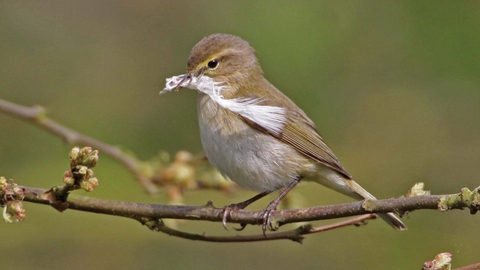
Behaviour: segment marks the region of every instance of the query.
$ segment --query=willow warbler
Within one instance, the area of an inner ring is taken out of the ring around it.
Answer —
[[[222,34],[213,34],[206,37],[193,47],[188,60],[187,73],[167,79],[167,87],[161,92],[176,90],[185,87],[198,90],[197,110],[202,144],[208,160],[224,175],[242,187],[260,192],[260,194],[246,201],[224,207],[224,225],[231,210],[244,208],[254,201],[273,191],[285,188],[281,195],[267,206],[262,213],[264,233],[267,226],[271,229],[270,218],[271,211],[275,210],[281,199],[301,180],[313,181],[358,200],[369,199],[377,199],[354,181],[351,176],[340,164],[337,158],[321,137],[314,124],[300,108],[266,79],[255,55],[255,51],[248,42],[234,35]],[[394,213],[382,213],[378,215],[394,228],[402,230],[408,229]]]

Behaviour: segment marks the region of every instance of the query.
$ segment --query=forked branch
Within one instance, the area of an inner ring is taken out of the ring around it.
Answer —
[[[427,209],[445,211],[449,210],[469,208],[473,215],[480,207],[480,196],[477,188],[472,191],[464,187],[461,193],[444,195],[430,195],[373,201],[369,200],[336,205],[322,206],[301,209],[273,211],[270,219],[279,227],[288,224],[366,215],[360,218],[332,225],[328,227],[319,227],[303,226],[291,231],[268,234],[266,239],[263,235],[255,236],[209,237],[177,231],[164,225],[161,219],[177,219],[218,222],[222,223],[222,208],[217,208],[210,202],[202,206],[191,206],[148,204],[118,201],[93,198],[71,194],[67,199],[67,209],[132,218],[138,220],[152,229],[172,235],[195,240],[226,242],[239,241],[253,241],[283,239],[288,239],[299,242],[304,234],[314,233],[358,223],[367,219],[373,219],[373,213],[380,213],[395,212],[401,214],[421,209]],[[261,211],[243,210],[234,210],[229,215],[228,222],[232,223],[258,225],[262,223]],[[24,187],[25,191],[24,201],[35,203],[55,205],[55,201],[44,199],[50,191],[38,188]]]

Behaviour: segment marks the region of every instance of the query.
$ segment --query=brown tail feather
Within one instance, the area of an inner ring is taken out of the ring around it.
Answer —
[[[391,226],[396,229],[401,230],[407,230],[407,228],[405,224],[401,221],[397,215],[391,212],[387,213],[382,213],[378,214],[378,216],[388,223]],[[352,180],[345,180],[345,181],[350,188],[354,190],[357,194],[366,199],[376,200],[376,198],[354,181]]]

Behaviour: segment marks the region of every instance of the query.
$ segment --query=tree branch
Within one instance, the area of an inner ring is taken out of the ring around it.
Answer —
[[[475,263],[477,264],[473,264],[471,265],[458,268],[454,269],[457,270],[479,270],[480,268],[480,263]]]
[[[480,196],[477,189],[471,191],[464,187],[461,193],[455,194],[421,196],[373,201],[368,200],[337,205],[321,206],[301,209],[273,211],[270,219],[279,226],[293,223],[340,218],[377,213],[385,213],[390,212],[403,213],[421,209],[433,209],[442,211],[469,208],[473,214],[480,208]],[[147,204],[100,199],[70,194],[67,207],[74,210],[131,218],[138,220],[154,230],[181,237],[195,240],[227,242],[236,241],[259,241],[261,236],[249,236],[222,238],[201,236],[177,231],[165,226],[160,219],[177,219],[218,222],[222,222],[223,214],[222,208],[217,208],[210,202],[203,206],[190,206]],[[232,223],[257,225],[262,224],[263,220],[261,215],[262,211],[242,210],[233,210],[227,220]],[[290,239],[297,242],[301,241],[301,235],[331,229],[327,227],[321,229],[303,226],[289,232],[267,234],[268,239],[272,234],[272,239]],[[35,203],[54,205],[54,202],[42,198],[42,194],[49,191],[43,189],[28,187],[23,187],[25,191],[24,201]],[[344,225],[335,224],[331,228],[336,228],[357,223],[360,221],[348,222]]]
[[[20,105],[4,100],[0,99],[0,110],[22,119],[28,120],[51,133],[64,139],[66,143],[71,144],[78,143],[91,146],[93,148],[100,150],[103,154],[107,154],[125,166],[135,177],[140,184],[151,194],[158,193],[158,188],[151,182],[149,177],[142,170],[142,163],[132,156],[124,152],[118,147],[107,144],[68,128],[56,122],[48,117],[46,111],[43,107],[39,106],[28,107]]]
[[[295,242],[302,243],[304,238],[303,235],[321,232],[352,225],[358,226],[364,224],[369,219],[374,219],[378,216],[375,214],[367,214],[347,220],[324,226],[314,227],[309,224],[300,226],[295,229],[283,232],[277,232],[269,233],[266,238],[265,234],[249,235],[223,236],[209,236],[197,234],[193,234],[180,231],[168,227],[160,220],[155,220],[141,219],[138,221],[155,231],[159,231],[169,235],[191,240],[197,240],[209,242],[254,242],[258,241],[285,240],[291,240]]]
[[[480,197],[478,188],[472,191],[464,187],[461,193],[444,195],[427,195],[420,186],[412,188],[406,198],[373,201],[369,200],[345,204],[289,210],[273,211],[270,219],[276,229],[284,224],[358,216],[347,220],[324,226],[316,227],[309,225],[304,225],[292,230],[280,232],[272,232],[266,235],[206,236],[179,231],[165,225],[161,219],[177,219],[222,222],[223,216],[223,208],[215,208],[210,201],[203,206],[159,205],[125,202],[92,198],[88,197],[69,194],[70,189],[60,186],[47,190],[38,188],[24,187],[25,191],[16,189],[15,185],[6,183],[4,189],[14,187],[14,192],[3,198],[3,202],[12,199],[16,200],[20,197],[29,202],[50,205],[61,211],[67,209],[125,217],[134,219],[145,225],[150,229],[186,239],[216,242],[243,242],[288,239],[301,243],[304,235],[347,226],[363,224],[366,220],[375,218],[377,213],[395,212],[401,215],[407,212],[422,209],[434,209],[442,211],[469,208],[473,215],[480,209]],[[25,119],[62,138],[68,143],[78,143],[91,146],[114,158],[126,167],[146,189],[150,193],[157,193],[158,189],[153,182],[156,176],[152,172],[159,168],[147,167],[149,162],[143,162],[124,152],[119,148],[99,141],[68,128],[48,118],[44,109],[38,106],[26,107],[6,101],[0,99],[0,110],[20,118]],[[164,168],[158,184],[170,187],[175,196],[182,193],[184,188],[189,189],[205,188],[197,180],[195,185],[185,184],[185,179],[177,180],[178,172],[185,172],[191,170],[191,157],[182,153],[168,167]],[[262,211],[234,210],[227,216],[227,221],[232,223],[257,225],[263,223]],[[229,190],[222,184],[205,184],[206,188]],[[21,213],[21,204],[10,204],[12,213]],[[193,177],[194,173],[189,172],[189,177]]]

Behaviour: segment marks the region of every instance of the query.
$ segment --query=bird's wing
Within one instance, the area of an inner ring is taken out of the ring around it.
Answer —
[[[286,96],[267,81],[263,88],[265,90],[259,94],[257,98],[265,101],[258,105],[275,106],[286,108],[284,129],[280,132],[272,132],[261,122],[246,118],[240,115],[245,121],[253,127],[266,133],[289,145],[293,146],[296,150],[308,157],[321,163],[337,171],[348,179],[352,178],[345,169],[340,164],[337,158],[332,151],[326,144],[316,129],[314,124],[303,111]],[[252,97],[251,93],[249,96]]]
[[[272,135],[280,140],[293,146],[296,150],[309,157],[337,171],[349,179],[351,178],[347,171],[341,166],[337,158],[332,151],[326,144],[316,129],[312,121],[300,113],[294,112],[290,113],[288,121],[282,133],[278,135]]]

